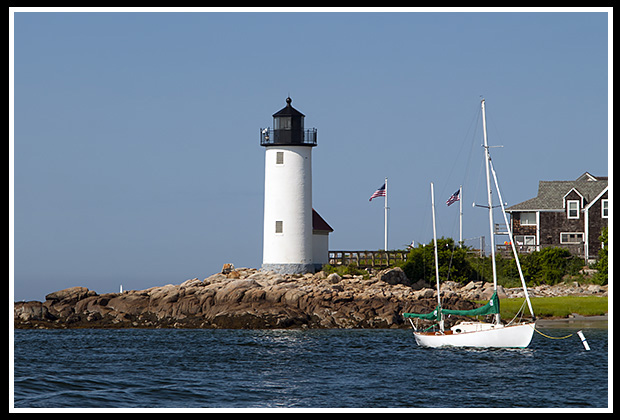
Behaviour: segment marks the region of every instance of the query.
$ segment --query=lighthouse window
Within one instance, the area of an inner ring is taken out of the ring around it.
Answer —
[[[274,118],[274,129],[279,130],[290,130],[292,127],[292,118],[290,117],[281,117],[277,118]]]
[[[284,164],[284,152],[276,152],[276,164],[280,165]]]
[[[276,221],[275,224],[275,233],[283,233],[283,221]]]

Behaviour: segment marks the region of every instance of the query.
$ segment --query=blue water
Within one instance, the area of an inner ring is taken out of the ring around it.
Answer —
[[[587,353],[576,335],[566,340],[551,340],[536,334],[529,348],[516,350],[427,349],[416,346],[411,330],[124,330],[16,330],[14,336],[14,404],[16,408],[31,407],[157,407],[175,408],[296,407],[312,408],[362,407],[608,407],[608,370],[607,329],[583,329],[592,350]],[[559,336],[575,333],[576,329],[542,329],[550,335]]]

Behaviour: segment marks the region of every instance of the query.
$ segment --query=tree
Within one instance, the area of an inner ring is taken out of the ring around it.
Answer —
[[[462,283],[466,283],[472,279],[476,279],[476,272],[471,266],[467,256],[467,248],[462,248],[458,247],[452,238],[445,238],[443,237],[437,240],[438,248],[438,260],[440,281],[444,281],[449,280]],[[401,267],[409,279],[415,282],[420,280],[424,280],[432,284],[435,280],[434,242],[424,245],[419,245],[410,251],[407,260]]]
[[[602,285],[608,284],[608,228],[606,227],[602,229],[599,239],[603,245],[598,254],[599,259],[598,260],[594,267],[598,270],[593,279],[598,283]]]
[[[577,274],[583,265],[583,260],[574,256],[566,248],[552,247],[547,247],[540,250],[521,257],[522,268],[526,281],[538,284],[543,284],[553,285],[562,281],[563,276],[568,274],[573,275]]]

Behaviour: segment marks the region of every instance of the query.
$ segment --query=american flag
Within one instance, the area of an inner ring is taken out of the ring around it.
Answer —
[[[374,198],[381,197],[385,197],[386,195],[386,186],[384,182],[383,186],[376,190],[372,195],[369,200],[370,201]]]
[[[447,206],[449,206],[455,202],[460,200],[459,193],[460,193],[460,189],[458,190],[450,196],[450,197],[446,202]]]

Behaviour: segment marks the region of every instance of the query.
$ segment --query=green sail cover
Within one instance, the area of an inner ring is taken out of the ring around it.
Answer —
[[[403,313],[404,318],[417,318],[430,320],[434,319],[439,320],[441,319],[441,314],[459,315],[466,316],[489,315],[494,314],[498,314],[500,305],[499,303],[499,299],[495,291],[488,303],[482,307],[470,310],[452,310],[444,309],[439,306],[437,306],[433,312],[426,314]]]
[[[470,310],[454,310],[442,309],[442,313],[446,314],[457,315],[470,316],[485,315],[498,314],[500,310],[500,306],[499,299],[495,291],[488,303],[482,307]]]
[[[425,314],[407,313],[403,313],[404,318],[417,318],[431,320],[433,319],[440,320],[441,317],[440,314],[442,310],[440,306],[437,306],[433,312]]]

